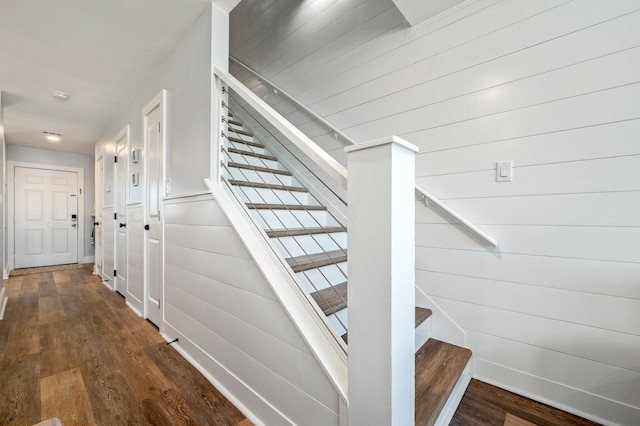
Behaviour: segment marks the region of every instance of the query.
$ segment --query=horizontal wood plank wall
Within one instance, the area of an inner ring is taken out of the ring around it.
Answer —
[[[213,376],[255,416],[266,424],[303,424],[338,425],[339,398],[337,393],[275,296],[244,246],[219,207],[210,195],[172,199],[165,204],[165,330],[168,338],[180,337],[179,346]]]
[[[417,182],[499,241],[500,249],[488,249],[438,211],[416,204],[416,238],[417,286],[465,330],[476,361],[476,377],[611,425],[640,423],[640,144],[640,31],[640,3],[630,0],[610,2],[553,0],[523,1],[471,0],[411,29],[389,0],[308,2],[244,0],[231,15],[231,53],[359,142],[396,134],[419,146],[416,168]],[[242,68],[232,63],[230,71],[342,162],[344,143]],[[495,182],[495,162],[514,160],[513,183]]]

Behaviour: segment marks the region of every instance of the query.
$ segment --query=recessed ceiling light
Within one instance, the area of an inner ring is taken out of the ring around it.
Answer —
[[[54,91],[53,90],[52,95],[56,100],[65,101],[69,100],[70,96],[66,93],[61,91]]]
[[[45,135],[45,139],[46,139],[51,142],[60,142],[61,140],[62,134],[51,132],[44,131],[43,134]]]

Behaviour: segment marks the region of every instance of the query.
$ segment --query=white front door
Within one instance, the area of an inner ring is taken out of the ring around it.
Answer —
[[[14,185],[15,203],[15,267],[20,268],[74,263],[78,263],[78,174],[73,172],[21,167],[15,167]]]
[[[115,264],[116,274],[114,282],[115,290],[125,295],[127,284],[127,227],[127,198],[128,176],[127,166],[128,162],[128,152],[127,135],[124,135],[117,143],[116,184],[116,204],[115,208],[117,220],[116,231],[116,259]]]
[[[146,317],[157,326],[161,326],[162,313],[161,308],[163,269],[162,231],[161,212],[161,198],[165,195],[163,186],[164,176],[163,162],[164,158],[164,142],[163,113],[164,103],[162,94],[143,109],[145,168],[145,301],[145,309]]]

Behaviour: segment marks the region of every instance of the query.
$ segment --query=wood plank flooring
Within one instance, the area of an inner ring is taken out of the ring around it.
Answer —
[[[14,275],[5,282],[9,299],[4,320],[0,321],[0,425],[33,424],[54,417],[60,418],[63,425],[114,424],[199,425],[227,425],[252,426],[251,422],[213,387],[205,378],[170,346],[166,344],[152,324],[140,318],[125,305],[124,298],[108,289],[91,272],[92,265],[80,268],[57,268]]]
[[[449,426],[576,426],[592,426],[598,424],[563,411],[477,380],[472,379]]]

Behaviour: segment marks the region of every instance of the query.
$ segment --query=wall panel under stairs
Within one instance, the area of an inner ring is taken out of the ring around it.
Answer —
[[[229,396],[252,420],[271,425],[298,424],[339,425],[339,396],[288,316],[217,203],[210,194],[168,200],[165,205],[165,333],[169,339],[179,338],[179,347],[220,385]]]

